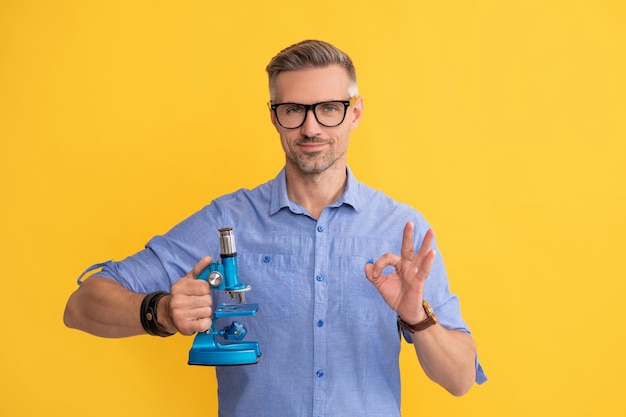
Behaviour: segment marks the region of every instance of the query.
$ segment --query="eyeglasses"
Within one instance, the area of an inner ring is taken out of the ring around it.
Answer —
[[[270,100],[268,104],[274,113],[280,126],[287,129],[295,129],[301,127],[304,123],[308,114],[311,109],[315,118],[320,125],[327,127],[335,127],[341,124],[344,120],[349,106],[355,103],[356,97],[354,97],[349,100],[338,100],[321,102],[312,104],[289,103],[282,103],[272,104]]]

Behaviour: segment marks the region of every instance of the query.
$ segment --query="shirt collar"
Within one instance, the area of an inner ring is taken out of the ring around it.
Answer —
[[[287,195],[286,182],[286,173],[284,167],[274,180],[272,186],[270,206],[270,215],[274,215],[283,208],[288,208],[294,212],[302,212],[302,208],[297,204],[290,200]],[[362,208],[362,199],[359,192],[361,185],[356,179],[352,173],[349,167],[347,167],[347,182],[345,191],[337,201],[329,205],[329,207],[339,207],[345,204],[350,206],[358,213]]]

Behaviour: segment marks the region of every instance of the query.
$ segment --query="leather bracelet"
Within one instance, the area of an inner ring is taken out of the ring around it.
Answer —
[[[140,314],[141,323],[144,330],[150,335],[164,337],[171,336],[175,333],[169,333],[160,327],[157,320],[157,305],[160,299],[168,294],[167,292],[157,291],[146,295],[141,303]]]

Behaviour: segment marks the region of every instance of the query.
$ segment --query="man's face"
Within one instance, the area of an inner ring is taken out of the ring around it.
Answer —
[[[286,129],[279,125],[273,112],[271,112],[272,121],[280,136],[282,145],[285,152],[287,165],[297,169],[306,174],[319,174],[334,166],[344,168],[346,161],[346,153],[349,141],[350,132],[357,127],[362,111],[362,99],[359,97],[354,104],[349,107],[344,120],[340,125],[333,127],[326,127],[318,123],[313,113],[309,111],[303,125],[294,129]],[[272,103],[281,103],[290,102],[302,104],[311,104],[328,101],[341,100],[349,100],[348,92],[349,78],[345,69],[338,65],[334,65],[329,67],[283,72],[278,75],[275,81],[275,96]]]

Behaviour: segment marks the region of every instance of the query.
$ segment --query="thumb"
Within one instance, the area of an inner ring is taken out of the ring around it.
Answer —
[[[208,267],[212,261],[211,257],[207,256],[206,256],[196,263],[193,268],[187,275],[191,278],[196,279],[204,269]]]

